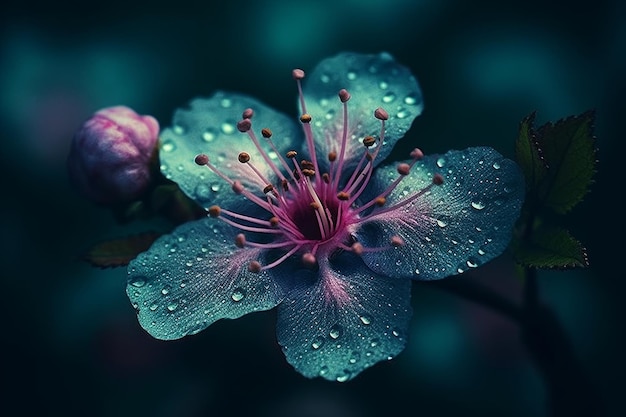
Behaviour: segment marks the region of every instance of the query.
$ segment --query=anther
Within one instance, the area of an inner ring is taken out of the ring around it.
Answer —
[[[240,163],[245,163],[249,162],[250,158],[250,156],[249,154],[245,152],[241,152],[238,156],[238,159]]]
[[[369,148],[375,144],[376,140],[373,136],[367,136],[363,138],[362,142],[364,146]]]
[[[220,213],[221,213],[221,209],[219,206],[215,205],[214,205],[208,208],[208,210],[209,216],[214,218],[219,217]]]
[[[353,253],[360,256],[363,252],[363,246],[361,243],[357,242],[356,242],[351,245],[351,249]]]
[[[278,226],[279,222],[279,218],[274,216],[269,219],[270,225],[274,227]]]
[[[309,114],[305,113],[300,117],[300,121],[303,123],[309,123],[311,122],[312,118]]]
[[[397,235],[395,235],[391,237],[390,242],[393,247],[399,247],[404,245],[405,243],[403,239],[399,236]]]
[[[237,181],[234,181],[231,187],[234,193],[235,192],[236,194],[240,194],[243,192],[244,188],[240,181],[236,180]]]
[[[401,163],[397,165],[397,172],[401,175],[405,176],[409,174],[410,172],[410,165],[406,163]]]
[[[380,107],[375,110],[374,115],[377,119],[382,120],[388,120],[389,116],[387,112],[382,108],[381,109]]]
[[[375,199],[375,204],[378,206],[382,206],[386,204],[386,198],[381,196]]]
[[[420,160],[422,159],[424,155],[422,151],[418,148],[415,148],[411,151],[410,156],[415,160]]]
[[[434,174],[432,181],[434,185],[441,185],[444,183],[444,179],[442,175],[438,173],[436,174]]]
[[[286,157],[289,159],[292,159],[296,157],[297,156],[297,152],[295,150],[291,150],[286,153]]]
[[[308,169],[312,170],[314,169],[314,165],[311,161],[305,160],[303,159],[300,163],[301,168],[304,169]]]
[[[301,171],[304,176],[309,177],[313,177],[315,174],[315,170],[311,169],[302,169]]]
[[[284,191],[288,191],[289,187],[289,184],[287,179],[282,179],[281,184],[282,187]]]
[[[323,173],[322,175],[322,179],[324,183],[329,184],[330,182],[330,175],[327,173]]]
[[[244,234],[242,233],[240,233],[236,235],[235,240],[235,245],[240,248],[242,248],[244,247],[246,243],[246,239]]]
[[[209,160],[208,156],[204,154],[200,154],[195,157],[195,163],[198,165],[203,166],[207,164],[208,164]]]
[[[243,119],[249,119],[253,117],[254,113],[254,111],[250,108],[248,108],[243,111],[242,116]]]
[[[350,93],[345,89],[341,89],[338,94],[339,97],[342,103],[346,103],[351,97]]]
[[[249,265],[248,266],[248,270],[253,273],[258,273],[260,272],[262,268],[261,264],[257,261],[251,261]]]
[[[237,122],[237,129],[241,132],[248,132],[250,129],[252,124],[249,118],[244,118],[244,119]]]
[[[297,80],[300,80],[304,78],[305,76],[305,72],[301,69],[295,69],[293,70],[292,71],[292,77]]]
[[[335,161],[337,157],[337,153],[333,151],[330,151],[328,154],[328,158],[329,162],[333,162]]]
[[[312,202],[309,204],[312,209],[316,210],[320,208],[320,205],[319,204],[315,202]]]
[[[301,259],[303,264],[308,267],[312,267],[316,265],[316,258],[312,253],[308,252],[303,254]]]
[[[272,135],[272,131],[268,128],[263,128],[261,131],[262,136],[265,138],[270,138]]]
[[[263,193],[266,194],[273,191],[274,190],[274,186],[271,184],[267,184],[263,189]]]
[[[346,201],[350,199],[350,194],[346,192],[342,191],[337,194],[337,198],[342,201]]]

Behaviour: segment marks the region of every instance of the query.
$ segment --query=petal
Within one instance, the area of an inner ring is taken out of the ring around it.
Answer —
[[[367,135],[379,137],[382,123],[374,117],[374,111],[379,107],[385,108],[390,118],[386,121],[385,142],[376,161],[380,162],[388,156],[397,140],[404,135],[423,108],[422,93],[416,80],[407,68],[398,64],[388,53],[373,55],[350,53],[342,53],[322,61],[304,80],[304,94],[308,113],[312,116],[312,123],[317,155],[325,157],[331,150],[339,153],[343,131],[343,109],[337,93],[345,87],[351,95],[351,99],[347,102],[349,126],[346,156],[348,166],[353,165],[360,159],[364,151],[362,140]]]
[[[272,139],[280,152],[288,148],[300,133],[292,119],[271,109],[255,99],[241,95],[221,92],[217,92],[211,98],[193,100],[188,108],[178,109],[174,116],[172,127],[162,130],[160,152],[161,170],[166,177],[176,182],[185,193],[205,208],[217,202],[224,206],[237,206],[243,199],[232,192],[228,183],[205,167],[198,166],[193,159],[198,154],[203,153],[209,156],[211,163],[231,179],[240,181],[251,190],[257,191],[267,185],[245,165],[238,162],[239,152],[247,152],[251,157],[251,161],[263,174],[267,179],[272,180],[272,172],[247,134],[239,131],[236,125],[242,118],[243,111],[248,108],[253,108],[252,127],[262,146],[266,146],[259,130],[267,127],[273,131]],[[275,154],[270,151],[269,155],[274,161],[278,161]]]
[[[357,233],[357,237],[365,247],[388,247],[391,236],[398,235],[404,240],[405,244],[392,250],[364,253],[363,258],[368,266],[378,273],[396,277],[411,277],[424,280],[437,279],[463,272],[491,260],[503,252],[511,239],[513,226],[518,217],[524,196],[524,181],[518,166],[491,148],[477,147],[459,151],[451,151],[442,156],[438,155],[427,156],[417,163],[388,198],[386,205],[380,214],[373,213],[371,219],[366,221]],[[373,198],[398,176],[394,167],[385,166],[378,169],[369,197]],[[431,184],[434,173],[440,173],[444,178],[444,183],[439,186],[432,185],[430,190],[410,203],[389,211],[383,212]]]
[[[251,260],[258,259],[260,253],[256,250],[235,248],[233,228],[221,222],[209,218],[181,225],[171,234],[159,238],[148,251],[141,254],[129,264],[127,291],[130,301],[137,310],[140,325],[157,339],[170,340],[197,333],[221,318],[237,318],[251,312],[271,309],[279,303],[282,297],[280,288],[267,272],[255,274],[248,271],[247,266]]]
[[[352,378],[365,369],[380,361],[390,359],[400,353],[405,345],[408,326],[412,311],[410,304],[411,280],[395,280],[380,276],[368,270],[359,259],[344,252],[341,264],[320,262],[319,274],[311,277],[297,276],[301,283],[288,293],[284,302],[279,306],[277,332],[279,342],[289,363],[306,377],[322,377],[331,380],[345,381]]]

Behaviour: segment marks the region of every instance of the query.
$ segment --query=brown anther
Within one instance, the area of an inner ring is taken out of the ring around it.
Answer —
[[[288,191],[289,187],[289,183],[288,183],[287,179],[282,179],[281,181],[281,185],[284,191]]]
[[[248,132],[250,129],[252,124],[250,120],[251,119],[245,118],[237,122],[237,129],[241,132]]]
[[[302,169],[302,174],[307,177],[313,177],[315,175],[315,171],[312,169]]]
[[[295,150],[291,150],[286,153],[286,157],[289,159],[295,158],[297,156],[297,152]]]
[[[274,190],[274,186],[271,184],[267,184],[263,189],[263,193],[267,194],[268,193],[273,191]]]
[[[362,142],[364,146],[369,147],[373,146],[376,142],[376,139],[372,136],[365,136],[367,137],[363,138]]]
[[[320,205],[319,204],[315,202],[311,202],[310,205],[311,208],[315,210],[319,209],[320,207]]]
[[[330,182],[330,175],[327,173],[323,173],[322,176],[322,180],[325,182],[323,183],[329,184]]]
[[[236,235],[235,240],[235,245],[240,248],[242,248],[244,247],[246,243],[246,239],[244,234],[242,233],[240,233]]]
[[[262,136],[265,138],[270,138],[272,135],[272,131],[268,128],[263,128],[261,131]]]
[[[338,94],[339,97],[342,103],[344,103],[348,101],[351,97],[350,93],[345,89],[341,89]]]
[[[335,161],[337,157],[337,153],[333,151],[330,151],[328,154],[328,158],[329,162],[333,162]]]
[[[406,163],[401,163],[397,165],[397,172],[401,175],[405,176],[409,174],[410,172],[410,165]]]
[[[249,108],[248,108],[243,111],[242,116],[243,119],[249,119],[253,117],[254,113],[253,109]]]
[[[208,210],[209,216],[214,218],[219,217],[220,213],[221,213],[221,209],[219,206],[215,205],[214,205],[208,208]]]
[[[382,206],[386,204],[386,198],[381,196],[375,199],[375,204],[378,206]]]
[[[236,180],[237,181],[234,181],[231,187],[234,193],[235,192],[237,194],[241,194],[244,189],[244,187],[240,181]]]
[[[297,169],[294,169],[293,172],[294,177],[297,181],[298,180],[301,178],[300,174]]]
[[[249,154],[245,152],[241,152],[238,156],[238,159],[240,163],[245,163],[249,162],[250,158],[250,156]]]
[[[196,164],[202,166],[208,164],[209,160],[208,156],[204,154],[199,154],[194,159]]]
[[[361,243],[357,242],[356,242],[351,245],[351,249],[353,253],[360,256],[363,252],[363,246]]]
[[[342,201],[346,201],[350,199],[350,194],[346,192],[342,191],[337,194],[337,198]]]
[[[399,247],[404,245],[405,243],[403,239],[399,236],[397,235],[395,235],[391,237],[390,242],[393,247]]]
[[[411,152],[410,155],[413,159],[417,160],[421,160],[422,159],[424,155],[422,151],[418,148],[414,148]]]
[[[437,185],[441,185],[444,183],[444,179],[442,175],[438,173],[434,175],[432,180],[433,184]]]
[[[380,107],[375,110],[374,115],[377,119],[382,120],[388,120],[389,116],[387,112],[382,108],[381,109]]]
[[[304,113],[300,118],[300,121],[303,123],[310,123],[312,119],[312,117],[308,114]]]
[[[258,273],[260,272],[262,268],[261,264],[257,261],[251,261],[249,265],[248,266],[248,270],[253,273]]]
[[[300,163],[301,168],[304,169],[314,169],[314,164],[310,161],[306,160],[302,160]]]
[[[303,254],[301,259],[303,264],[308,267],[312,267],[316,265],[317,261],[316,262],[316,258],[312,253],[308,252]]]
[[[305,72],[301,69],[293,69],[292,72],[292,77],[297,80],[303,79],[305,76]]]
[[[269,218],[269,222],[271,226],[275,227],[279,224],[279,220],[276,216]]]

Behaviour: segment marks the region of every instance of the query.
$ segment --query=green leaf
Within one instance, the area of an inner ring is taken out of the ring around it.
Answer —
[[[514,256],[519,263],[526,267],[545,269],[567,269],[579,267],[588,267],[588,259],[586,250],[581,243],[571,236],[569,232],[562,228],[551,226],[539,226],[532,234],[530,238],[518,242],[513,247]]]
[[[539,198],[548,207],[560,214],[564,214],[573,208],[588,192],[595,172],[596,158],[595,140],[593,132],[594,111],[588,111],[580,115],[570,117],[558,121],[554,124],[548,123],[540,127],[536,133],[538,151],[547,165],[547,174],[539,183]]]
[[[533,124],[535,116],[535,111],[521,121],[519,129],[519,134],[515,146],[516,159],[524,174],[527,186],[531,189],[536,188],[546,176],[547,168],[539,149],[537,145],[537,139]]]
[[[151,232],[147,232],[141,234],[102,242],[95,245],[83,256],[83,259],[95,266],[102,268],[125,266],[140,253],[146,251],[151,245],[161,234]]]

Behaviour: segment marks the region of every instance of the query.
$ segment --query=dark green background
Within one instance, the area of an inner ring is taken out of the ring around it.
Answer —
[[[411,0],[372,1],[368,0],[277,0],[206,5],[210,2],[91,2],[20,3],[3,5],[0,44],[0,114],[2,149],[0,156],[4,195],[0,208],[2,283],[3,406],[13,415],[174,416],[235,415],[284,416],[472,415],[489,416],[543,416],[546,396],[542,380],[523,349],[515,326],[492,312],[435,289],[414,286],[414,314],[408,346],[398,358],[370,369],[346,384],[304,379],[287,364],[275,340],[273,311],[218,323],[196,336],[172,343],[153,340],[140,328],[125,294],[125,269],[95,270],[75,258],[92,243],[127,231],[115,224],[110,213],[78,197],[68,186],[64,164],[72,133],[88,115],[105,106],[125,104],[168,125],[174,109],[195,97],[209,95],[216,89],[242,91],[295,116],[297,91],[289,73],[294,66],[309,70],[324,57],[346,50],[365,52],[388,51],[413,71],[422,86],[426,106],[399,151],[418,145],[427,153],[487,144],[512,157],[519,120],[536,109],[538,124],[595,108],[600,164],[593,191],[570,215],[572,233],[587,245],[592,266],[588,270],[540,273],[542,296],[560,316],[579,355],[611,412],[619,410],[624,373],[624,215],[623,108],[626,66],[626,7],[619,1],[588,2]],[[497,260],[472,277],[513,296],[518,291],[508,263]]]

